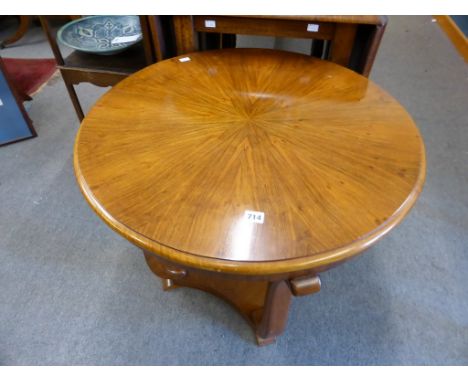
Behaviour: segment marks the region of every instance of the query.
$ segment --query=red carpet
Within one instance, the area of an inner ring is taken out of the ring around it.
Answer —
[[[52,76],[56,69],[56,63],[54,59],[26,59],[6,58],[2,58],[9,76],[16,86],[17,89],[24,94],[31,95],[36,91]]]

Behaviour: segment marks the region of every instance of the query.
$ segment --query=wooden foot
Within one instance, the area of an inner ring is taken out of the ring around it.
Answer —
[[[257,343],[260,345],[266,345],[275,342],[277,336],[283,333],[286,327],[290,303],[292,295],[287,281],[281,280],[282,281],[269,282],[268,289],[265,298],[264,307],[259,321],[256,327],[256,333]]]
[[[176,286],[173,281],[174,280],[168,279],[161,279],[162,283],[163,290],[166,291],[176,288]]]
[[[162,279],[162,284],[165,291],[181,286],[199,289],[215,295],[223,299],[235,307],[253,328],[256,336],[258,345],[267,345],[275,342],[277,336],[284,332],[287,322],[290,302],[293,295],[303,295],[309,293],[313,288],[314,292],[318,291],[317,284],[318,277],[302,277],[298,283],[293,280],[260,280],[252,278],[222,274],[194,269],[187,269],[144,251],[145,257],[149,267],[156,275]],[[313,278],[314,282],[306,281]]]

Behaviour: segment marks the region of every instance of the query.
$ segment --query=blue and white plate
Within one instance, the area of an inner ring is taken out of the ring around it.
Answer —
[[[118,53],[126,49],[142,40],[142,35],[141,28],[138,16],[91,16],[78,19],[66,24],[58,31],[57,35],[59,42],[69,47],[80,51],[104,55],[110,55]]]

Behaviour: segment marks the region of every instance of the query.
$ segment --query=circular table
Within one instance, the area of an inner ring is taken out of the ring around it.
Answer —
[[[254,328],[259,345],[270,343],[285,329],[290,298],[320,291],[319,273],[360,253],[386,234],[403,219],[415,202],[423,186],[425,174],[425,154],[422,139],[412,119],[397,101],[369,80],[338,65],[299,54],[261,49],[228,49],[193,53],[160,62],[131,75],[101,97],[83,121],[76,140],[74,158],[76,177],[84,196],[96,213],[114,230],[142,249],[151,270],[162,279],[165,291],[181,285],[201,289],[223,298],[235,306]]]

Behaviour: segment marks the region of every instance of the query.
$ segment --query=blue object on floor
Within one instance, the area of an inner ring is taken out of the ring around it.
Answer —
[[[110,55],[119,53],[142,40],[142,35],[141,28],[138,16],[91,16],[71,21],[58,30],[57,36],[59,42],[67,46],[80,51],[104,55]]]
[[[35,136],[34,132],[30,128],[9,86],[4,73],[0,69],[0,145],[3,145]]]
[[[468,37],[468,16],[466,15],[451,15],[450,17],[452,18],[455,23],[464,34],[464,35]]]

